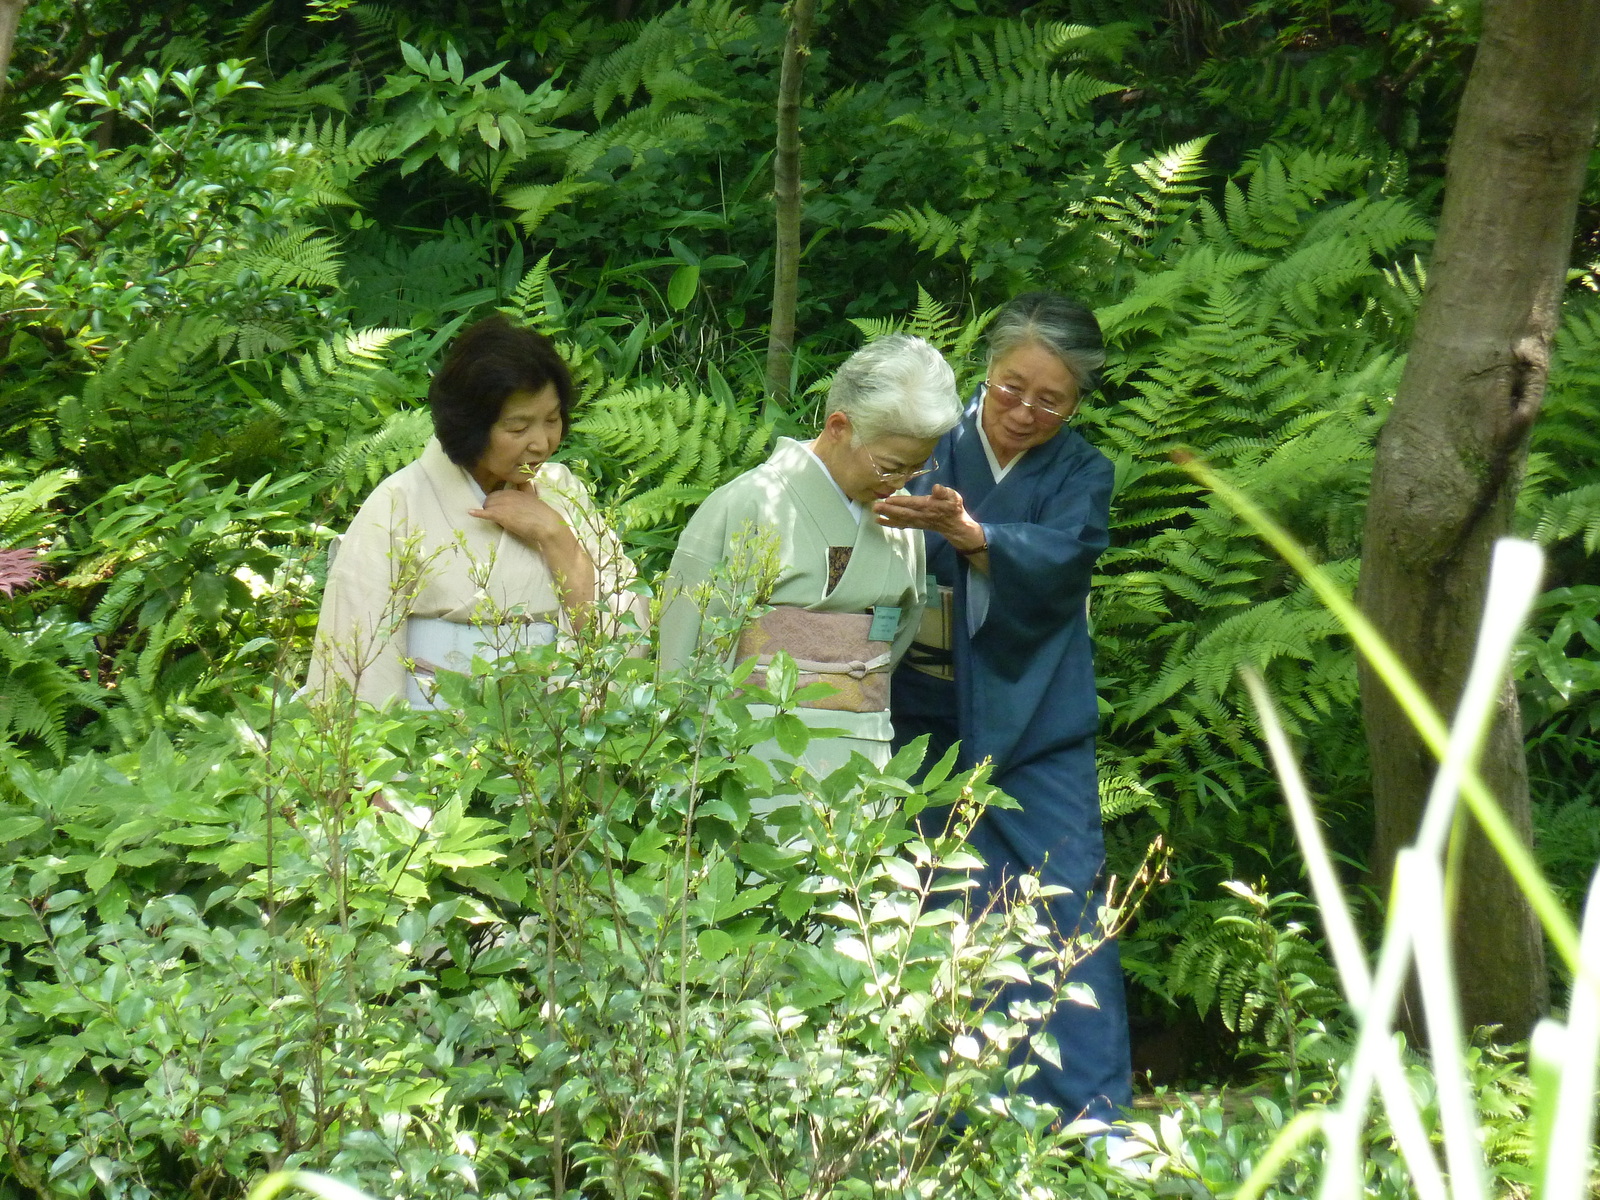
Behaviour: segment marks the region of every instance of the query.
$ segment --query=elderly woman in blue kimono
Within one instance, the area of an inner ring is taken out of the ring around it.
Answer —
[[[927,530],[927,557],[945,603],[931,603],[923,628],[892,680],[892,718],[897,747],[926,732],[935,758],[959,740],[962,767],[993,760],[992,783],[1020,802],[1020,810],[988,809],[973,829],[972,844],[985,859],[990,890],[1027,871],[1071,890],[1051,903],[1052,917],[1064,936],[1095,929],[1104,852],[1094,752],[1097,706],[1086,606],[1093,564],[1106,545],[1113,470],[1107,458],[1064,424],[1096,385],[1105,356],[1094,314],[1076,301],[1051,293],[1028,293],[1006,304],[990,327],[987,375],[960,422],[933,452],[939,467],[913,484],[914,495],[893,496],[874,505],[876,519],[885,526]],[[1029,1090],[1073,1119],[1082,1116],[1111,1121],[1131,1103],[1131,1072],[1123,984],[1117,946],[1108,940],[1076,967],[1071,979],[1092,987],[1096,1007],[1063,1000],[1048,1024],[1060,1050],[1061,1068],[1040,1061]]]

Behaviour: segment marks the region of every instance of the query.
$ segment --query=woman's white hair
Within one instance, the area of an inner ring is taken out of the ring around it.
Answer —
[[[935,440],[957,424],[963,412],[953,371],[940,353],[925,340],[906,334],[890,334],[857,350],[838,370],[828,390],[827,412],[843,411],[851,420],[854,445],[888,436]]]

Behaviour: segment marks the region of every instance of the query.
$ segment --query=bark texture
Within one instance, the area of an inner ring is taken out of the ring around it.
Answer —
[[[6,91],[7,74],[22,11],[26,6],[27,0],[0,0],[0,96]]]
[[[1407,365],[1391,416],[1380,438],[1364,539],[1361,604],[1448,718],[1453,713],[1465,679],[1482,610],[1491,544],[1507,532],[1525,465],[1528,435],[1542,402],[1581,186],[1600,104],[1600,4],[1592,0],[1485,0],[1481,41],[1465,92],[1450,153],[1439,233]],[[1530,909],[1475,826],[1463,851],[1461,903],[1454,919],[1464,1015],[1472,1024],[1499,1024],[1506,1039],[1525,1038],[1547,1002],[1542,936]],[[1362,693],[1376,810],[1373,876],[1387,885],[1397,851],[1412,840],[1436,765],[1379,680],[1364,671]],[[1482,771],[1515,826],[1527,837],[1530,823],[1528,785],[1515,692],[1505,687]]]
[[[816,8],[816,0],[791,0],[789,11],[790,21],[783,54],[776,114],[776,151],[774,163],[775,224],[774,287],[766,367],[766,392],[768,407],[786,404],[789,398],[798,288],[802,202],[799,120],[804,73]]]

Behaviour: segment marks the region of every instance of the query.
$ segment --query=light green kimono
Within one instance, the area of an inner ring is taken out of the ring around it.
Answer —
[[[866,510],[858,523],[824,466],[802,443],[782,437],[768,461],[714,491],[690,520],[678,544],[666,584],[667,606],[661,618],[661,662],[663,670],[679,669],[693,657],[701,641],[702,612],[688,594],[734,553],[739,540],[752,532],[774,540],[779,569],[770,604],[824,612],[863,613],[881,605],[900,609],[891,649],[892,667],[907,650],[920,618],[925,586],[925,554],[921,531],[882,528]],[[890,712],[861,713],[801,708],[797,714],[813,728],[845,729],[849,736],[814,740],[802,762],[816,775],[824,775],[847,761],[852,751],[860,752],[880,767],[890,759]],[[828,591],[829,547],[852,547],[848,565],[832,590]]]

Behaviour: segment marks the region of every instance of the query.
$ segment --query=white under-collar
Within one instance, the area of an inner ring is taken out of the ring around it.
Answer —
[[[826,465],[806,441],[798,444],[810,455],[820,468],[840,499],[845,505],[854,521],[859,525],[864,514],[865,508],[861,503],[851,500],[839,485]]]
[[[984,428],[984,410],[987,404],[987,388],[977,415],[976,423],[981,444],[991,470],[995,482],[999,483],[1014,469],[1028,450],[1024,449],[1012,458],[1008,464],[1001,466]]]

